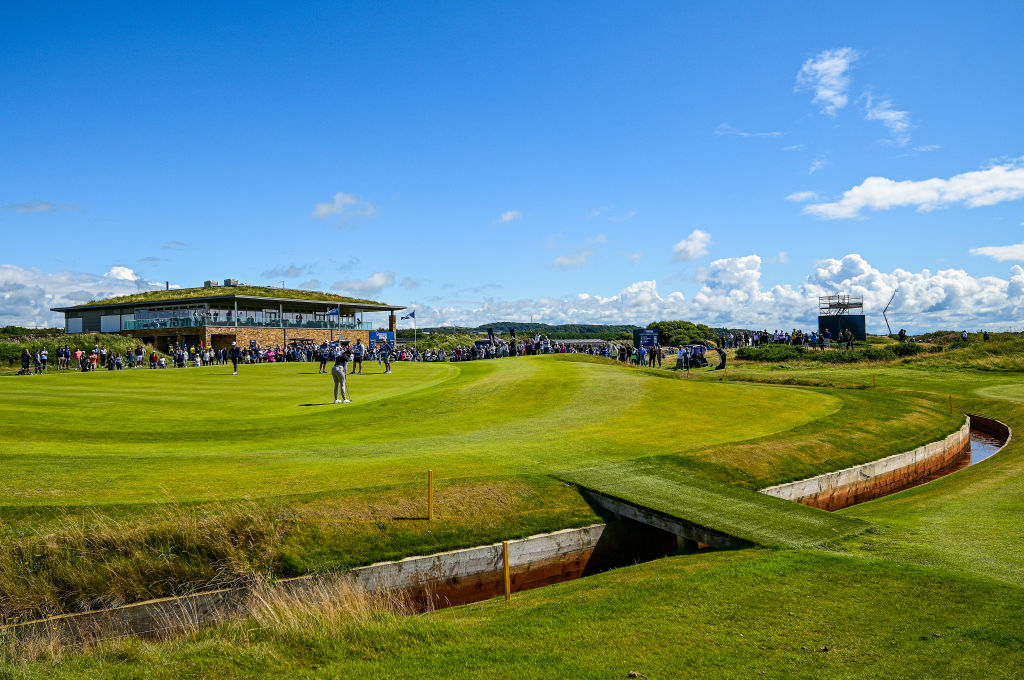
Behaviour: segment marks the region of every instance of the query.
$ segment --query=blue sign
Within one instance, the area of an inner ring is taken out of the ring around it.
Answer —
[[[384,344],[388,344],[392,347],[395,347],[395,332],[391,331],[369,331],[369,348],[373,349],[376,343]]]
[[[639,329],[633,331],[634,341],[634,346],[648,348],[656,346],[658,343],[658,329]]]

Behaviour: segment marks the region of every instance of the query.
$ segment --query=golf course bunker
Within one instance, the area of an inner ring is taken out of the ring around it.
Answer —
[[[510,593],[568,581],[615,568],[653,560],[678,552],[679,544],[676,534],[627,519],[617,519],[606,523],[536,535],[501,543],[377,563],[335,575],[303,576],[279,580],[273,586],[297,597],[323,586],[324,580],[339,580],[371,593],[387,593],[409,597],[416,608],[424,611],[482,601],[505,592],[505,545],[507,549]],[[7,632],[28,638],[58,639],[74,643],[133,635],[146,636],[164,635],[245,615],[252,605],[252,591],[243,586],[146,601],[115,608],[59,616],[0,627],[0,634]]]
[[[798,481],[761,489],[762,493],[830,511],[836,510],[911,488],[957,471],[993,455],[1010,439],[1012,433],[1009,427],[1002,422],[982,416],[967,414],[963,426],[943,439],[912,450],[860,465]]]

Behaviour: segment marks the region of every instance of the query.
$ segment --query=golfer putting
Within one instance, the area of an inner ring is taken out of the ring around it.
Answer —
[[[348,363],[351,361],[352,355],[351,351],[346,342],[346,346],[338,347],[335,351],[335,362],[331,372],[334,382],[334,403],[338,404],[351,403],[347,396],[346,376]]]

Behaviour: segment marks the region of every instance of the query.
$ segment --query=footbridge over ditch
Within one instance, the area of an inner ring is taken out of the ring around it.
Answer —
[[[561,473],[556,477],[578,487],[595,507],[622,517],[670,532],[687,541],[723,548],[751,546],[798,547],[820,545],[865,531],[870,524],[862,520],[851,518],[706,478],[679,468],[659,467],[643,462],[628,462]]]

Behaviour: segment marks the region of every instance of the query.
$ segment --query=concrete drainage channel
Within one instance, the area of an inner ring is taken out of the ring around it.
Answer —
[[[965,422],[959,429],[942,440],[905,452],[860,465],[806,479],[762,489],[763,493],[830,511],[836,510],[911,488],[957,471],[995,454],[1012,438],[1011,427],[997,420],[973,414],[965,414]]]
[[[615,521],[508,541],[510,583],[513,592],[571,580],[613,568],[651,560],[678,552],[679,540],[676,534],[624,518]],[[0,633],[78,643],[130,635],[151,636],[168,634],[244,614],[251,592],[249,588],[239,587],[143,602],[105,610],[58,616],[0,628]],[[504,544],[496,544],[370,565],[333,577],[371,593],[385,592],[406,594],[423,611],[484,600],[504,592]],[[273,586],[295,594],[323,582],[323,575],[279,580]]]

